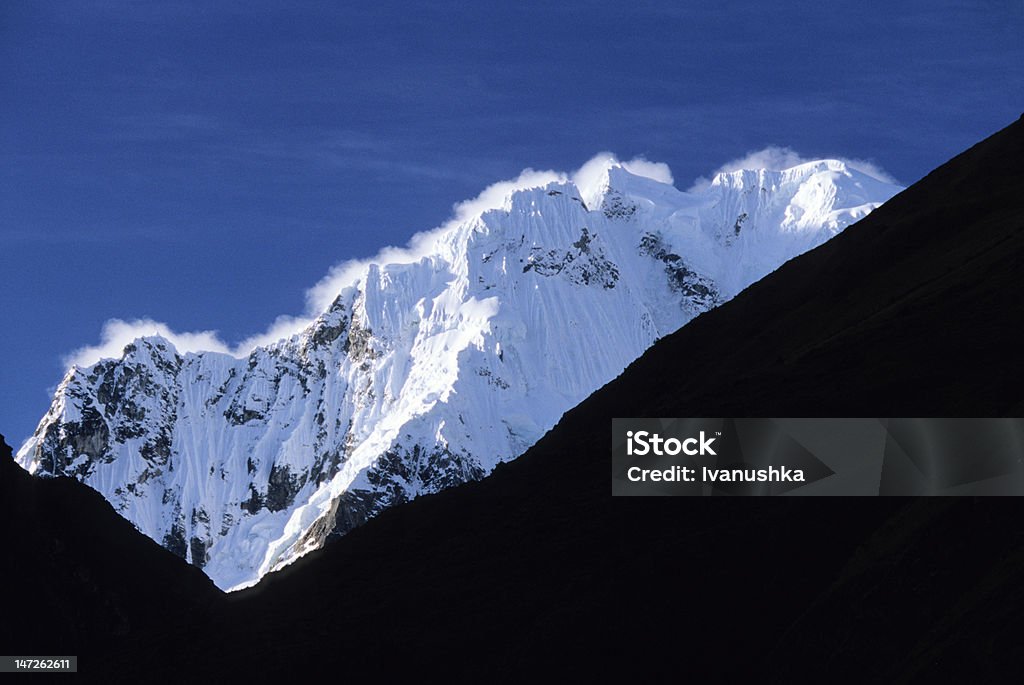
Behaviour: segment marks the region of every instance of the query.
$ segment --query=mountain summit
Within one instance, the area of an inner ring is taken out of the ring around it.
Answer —
[[[501,204],[429,234],[405,260],[365,264],[338,291],[330,305],[304,330],[238,358],[218,352],[181,353],[162,336],[139,338],[124,348],[122,357],[68,370],[46,415],[17,455],[18,463],[36,475],[70,475],[99,491],[144,533],[203,570],[224,590],[243,587],[395,504],[485,476],[499,463],[520,456],[577,403],[613,378],[655,342],[805,251],[821,244],[901,190],[831,159],[778,170],[724,172],[698,191],[684,192],[611,160],[584,188],[565,179],[509,192]]]

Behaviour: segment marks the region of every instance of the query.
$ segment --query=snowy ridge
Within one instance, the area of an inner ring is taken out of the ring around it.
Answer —
[[[591,185],[581,189],[566,179],[509,193],[502,207],[481,212],[434,235],[425,256],[402,263],[367,264],[338,293],[332,304],[304,330],[241,358],[214,352],[180,354],[164,337],[140,338],[125,348],[122,357],[68,370],[48,412],[17,456],[18,463],[37,475],[70,475],[98,490],[140,530],[202,569],[223,589],[241,588],[395,504],[488,474],[496,464],[522,454],[570,408],[617,375],[654,342],[806,250],[830,238],[901,190],[834,161],[809,162],[783,171],[741,171],[718,174],[707,188],[689,194],[609,160]]]

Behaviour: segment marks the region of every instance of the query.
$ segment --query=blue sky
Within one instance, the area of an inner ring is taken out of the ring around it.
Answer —
[[[666,162],[682,188],[728,161],[771,144],[789,146],[806,157],[839,156],[869,159],[906,184],[1019,116],[1024,102],[1024,4],[1019,0],[888,2],[540,3],[375,2],[363,4],[327,2],[14,2],[0,4],[0,308],[5,326],[0,347],[0,430],[14,443],[28,436],[46,409],[68,352],[97,342],[106,320],[151,317],[179,331],[214,330],[232,344],[264,330],[278,315],[303,313],[305,292],[341,260],[369,255],[447,220],[454,204],[527,167],[570,171],[601,150]]]

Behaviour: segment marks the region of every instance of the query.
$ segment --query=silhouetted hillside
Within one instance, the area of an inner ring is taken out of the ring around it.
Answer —
[[[607,466],[611,416],[1021,416],[1024,364],[1020,363],[1024,258],[1024,121],[1018,121],[935,171],[832,241],[790,262],[728,303],[659,342],[617,379],[570,412],[517,466],[527,468],[568,456]],[[852,680],[991,675],[1022,660],[1022,649],[1010,637],[1021,629],[1024,551],[1018,499],[868,499],[797,501],[628,500],[611,503],[616,541],[612,576],[650,589],[619,605],[618,622],[634,647],[678,649],[689,668],[733,676],[775,673],[780,679],[813,676]],[[674,617],[668,630],[650,620]]]
[[[204,575],[135,530],[131,524],[117,514],[101,495],[71,479],[35,479],[12,462],[11,448],[0,438],[0,535],[5,549],[0,561],[0,598],[3,608],[0,624],[0,651],[9,655],[80,655],[82,668],[89,672],[97,668],[96,659],[112,658],[116,664],[130,646],[155,639],[182,640],[197,626],[205,625],[209,603],[220,598],[220,593]]]
[[[837,664],[859,675],[917,673],[930,662],[902,662],[919,645],[922,621],[949,620],[990,573],[1015,578],[1009,555],[1016,548],[1015,500],[909,500],[894,498],[807,500],[615,500],[609,498],[610,419],[615,416],[1002,416],[1019,412],[1024,366],[1015,362],[1022,320],[1020,268],[1023,254],[1024,122],[1018,122],[943,166],[828,244],[789,263],[735,299],[661,341],[622,375],[571,412],[536,447],[483,482],[404,506],[238,598],[232,609],[257,629],[252,643],[283,660],[302,640],[282,641],[277,626],[297,621],[326,636],[338,629],[362,665],[444,665],[490,676],[537,668],[554,656],[566,667],[598,671],[611,665],[738,677],[773,671],[800,674]],[[975,645],[959,645],[956,627],[946,627],[953,654],[971,660]],[[888,611],[898,592],[902,614]],[[993,636],[979,629],[970,641]],[[391,663],[397,648],[403,663]]]

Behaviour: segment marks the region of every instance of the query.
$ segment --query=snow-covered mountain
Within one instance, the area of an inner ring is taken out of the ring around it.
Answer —
[[[97,490],[143,532],[206,571],[222,589],[243,587],[395,504],[486,475],[497,463],[517,457],[554,425],[563,413],[614,377],[659,338],[862,217],[901,189],[834,160],[811,162],[781,171],[739,171],[720,174],[701,190],[689,193],[632,172],[612,159],[586,188],[561,180],[510,192],[502,204],[433,233],[417,255],[394,263],[368,264],[339,289],[332,304],[302,331],[240,358],[217,352],[181,353],[164,337],[139,338],[124,348],[122,357],[68,370],[48,411],[16,459],[33,474],[73,476]]]

